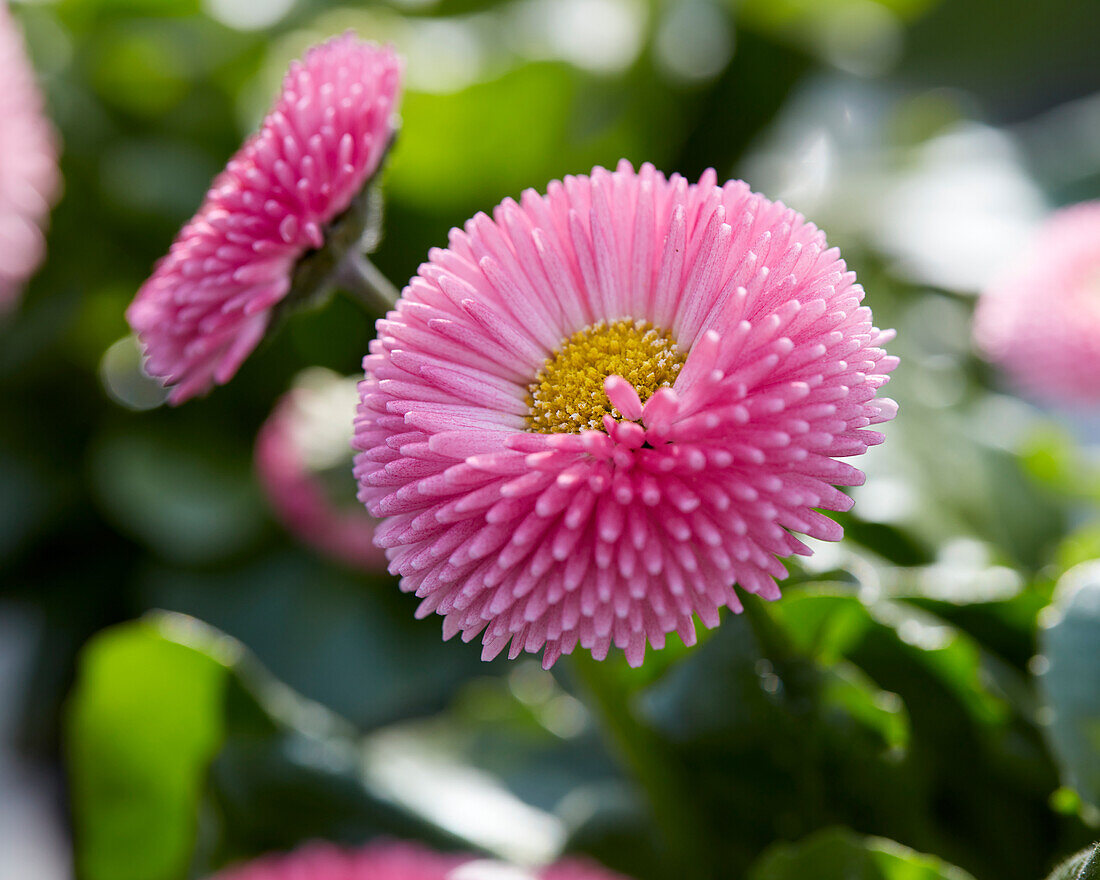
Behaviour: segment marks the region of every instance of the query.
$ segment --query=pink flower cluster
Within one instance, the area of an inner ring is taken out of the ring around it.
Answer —
[[[1001,366],[1019,388],[1040,398],[1100,403],[1100,202],[1089,202],[1058,211],[1045,223],[1026,252],[982,295],[975,314],[974,335],[979,348],[989,360]]]
[[[265,334],[274,308],[288,295],[296,262],[309,251],[324,246],[326,225],[344,212],[376,171],[391,141],[402,68],[393,50],[358,41],[350,33],[315,47],[286,74],[281,94],[256,135],[249,139],[212,185],[200,210],[184,228],[126,313],[145,350],[147,371],[174,387],[170,400],[179,403],[229,380]]]
[[[796,212],[753,193],[739,180],[719,186],[712,171],[695,184],[622,162],[618,169],[552,182],[545,196],[530,190],[452,231],[448,248],[433,250],[369,345],[354,442],[361,501],[384,522],[375,533],[404,589],[422,598],[418,614],[441,613],[445,636],[482,637],[485,656],[541,650],[547,667],[579,645],[601,659],[614,643],[637,666],[648,643],[659,648],[670,631],[694,641],[693,615],[714,627],[722,606],[741,609],[735,586],[773,600],[786,570],[779,558],[811,552],[793,533],[837,541],[843,530],[817,509],[847,511],[852,500],[835,487],[861,484],[863,473],[838,459],[861,454],[884,437],[868,427],[894,417],[896,405],[875,395],[897,362],[881,348],[892,334],[876,329],[854,277],[820,231]]]
[[[22,37],[5,3],[0,0],[0,109],[0,265],[0,315],[14,306],[24,283],[39,265],[46,249],[43,230],[52,200],[59,186],[56,136],[43,111],[43,102],[35,81],[34,73],[24,53]]]

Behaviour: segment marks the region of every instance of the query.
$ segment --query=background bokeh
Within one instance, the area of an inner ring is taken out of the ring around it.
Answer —
[[[0,332],[0,878],[69,877],[115,880],[199,877],[230,860],[320,836],[354,843],[381,832],[529,860],[580,849],[635,877],[758,878],[835,877],[961,877],[936,861],[862,837],[875,834],[956,865],[980,880],[1038,880],[1059,859],[1100,835],[1100,575],[1079,565],[1100,556],[1100,413],[1019,400],[973,354],[968,331],[974,296],[1053,207],[1100,196],[1100,7],[1092,0],[411,0],[372,4],[293,0],[50,0],[13,4],[63,142],[64,194],[52,217],[48,260]],[[693,177],[710,166],[800,210],[824,228],[864,284],[879,327],[896,326],[902,364],[889,387],[902,412],[864,463],[868,472],[841,546],[822,546],[789,581],[783,602],[727,620],[694,650],[674,644],[630,672],[620,658],[541,671],[536,661],[480,663],[477,646],[440,642],[439,620],[413,621],[415,603],[390,580],[324,560],[278,526],[255,481],[251,455],[257,429],[296,375],[309,365],[354,374],[372,336],[374,318],[346,296],[288,320],[224,389],[174,410],[143,382],[122,312],[212,178],[269,106],[287,63],[310,44],[345,29],[395,43],[408,60],[402,129],[385,171],[385,237],[375,261],[399,285],[454,225],[527,187],[625,157]]]

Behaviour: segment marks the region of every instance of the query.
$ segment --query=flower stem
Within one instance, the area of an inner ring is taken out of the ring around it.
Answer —
[[[355,248],[350,248],[345,255],[336,272],[336,278],[341,287],[353,295],[370,311],[387,310],[393,308],[399,297],[399,291],[369,259]]]
[[[703,851],[698,844],[702,829],[695,820],[694,801],[670,765],[672,759],[654,731],[638,721],[628,694],[609,673],[613,671],[579,650],[570,655],[571,668],[588,698],[586,702],[596,719],[613,755],[641,786],[647,798],[652,816],[663,838],[670,864],[669,876],[679,876],[685,867],[696,863]]]

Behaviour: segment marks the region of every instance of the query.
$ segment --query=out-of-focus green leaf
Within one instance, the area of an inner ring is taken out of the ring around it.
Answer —
[[[827,664],[835,663],[856,646],[863,637],[871,622],[866,607],[857,599],[850,585],[823,583],[807,586],[785,597],[774,611],[782,623],[792,642],[799,650]]]
[[[776,28],[793,25],[805,25],[819,16],[836,15],[845,9],[859,5],[859,0],[791,0],[745,0],[739,4],[740,14],[750,23],[771,28]],[[870,0],[874,5],[905,18],[914,18],[934,5],[940,0]]]
[[[1071,857],[1061,864],[1049,875],[1048,880],[1100,880],[1100,844],[1094,844]]]
[[[443,709],[463,681],[509,670],[506,663],[485,664],[480,659],[479,645],[442,641],[438,619],[414,620],[416,600],[400,593],[394,580],[383,572],[365,578],[325,565],[301,551],[281,553],[259,563],[214,573],[156,568],[146,573],[144,594],[151,605],[194,615],[246,643],[271,673],[308,698],[318,701],[365,730]],[[302,620],[310,620],[310,627],[299,626]]]
[[[839,514],[834,517],[844,528],[846,539],[867,548],[892,563],[901,566],[912,566],[923,565],[933,562],[934,554],[928,544],[902,528],[891,524],[865,521],[851,514]]]
[[[1100,86],[1100,69],[1094,64],[1096,5],[1088,0],[1048,0],[1041,4],[995,0],[952,0],[940,3],[908,31],[905,56],[899,72],[910,84],[941,84],[947,81],[974,97],[996,118],[1012,114],[1027,114],[1094,91]],[[1065,157],[1068,144],[1049,147],[1052,153]],[[1095,189],[1082,188],[1076,198],[1094,197]],[[982,39],[974,39],[974,23],[982,22]]]
[[[1020,460],[1023,467],[1033,479],[1062,493],[1071,496],[1100,497],[1100,475],[1092,465],[1084,459],[1073,438],[1068,432],[1053,425],[1043,425],[1035,429],[1027,439],[1021,451]]]
[[[968,873],[933,856],[922,854],[889,840],[857,835],[846,829],[836,828],[821,831],[799,842],[778,844],[765,852],[747,875],[747,880],[860,880],[973,880]]]
[[[921,782],[904,758],[907,729],[904,708],[896,696],[886,694],[847,664],[823,669],[787,641],[787,635],[764,608],[755,607],[751,628],[745,616],[726,620],[706,644],[672,669],[642,696],[643,717],[667,742],[672,754],[666,761],[683,773],[682,787],[708,807],[698,818],[710,857],[736,877],[762,848],[775,839],[798,837],[830,824],[842,823],[881,830],[922,826],[924,805]],[[723,834],[722,828],[732,824],[740,829],[735,839]],[[902,788],[909,793],[904,799],[895,796]]]
[[[1080,564],[1100,558],[1100,523],[1088,523],[1073,531],[1065,537],[1056,551],[1055,558],[1059,571],[1063,573]]]
[[[208,435],[193,445],[179,438],[135,431],[130,433],[110,433],[102,437],[92,452],[92,479],[102,505],[121,529],[149,545],[165,558],[193,563],[220,559],[233,554],[258,536],[264,524],[263,507],[249,473],[233,466],[234,462],[220,458],[208,445],[214,438]]]
[[[826,671],[823,680],[821,698],[826,712],[843,713],[877,733],[890,749],[901,749],[907,746],[909,741],[909,727],[902,700],[896,695],[879,689],[856,667],[846,662]]]
[[[441,846],[471,846],[376,791],[369,779],[362,743],[351,725],[318,705],[305,700],[267,674],[237,642],[184,615],[158,613],[100,634],[86,650],[67,725],[68,753],[73,781],[77,860],[81,876],[94,880],[180,880],[196,871],[203,876],[234,858],[247,858],[272,849],[287,849],[313,837],[356,843],[378,834],[419,839]]]
[[[977,720],[996,721],[1004,719],[1006,712],[1004,701],[990,693],[982,668],[983,660],[979,647],[969,638],[943,622],[901,603],[882,602],[877,605],[878,615],[850,591],[840,592],[833,587],[825,585],[789,596],[775,607],[776,616],[786,623],[796,645],[828,661],[853,652],[872,629],[888,632],[920,657],[927,670],[953,691]]]
[[[184,96],[188,88],[185,64],[181,49],[163,28],[128,27],[101,34],[94,48],[95,54],[90,71],[91,82],[102,99],[130,112],[150,116],[169,112]]]
[[[671,745],[686,788],[739,828],[738,841],[721,855],[732,871],[751,855],[752,841],[760,848],[775,840],[796,838],[838,822],[858,831],[900,840],[971,870],[990,869],[1002,877],[1029,880],[1049,865],[1054,818],[1047,799],[1057,784],[1057,774],[1034,723],[1028,698],[1008,698],[1027,690],[1025,675],[984,650],[977,642],[945,621],[902,602],[880,600],[868,606],[845,584],[800,587],[775,604],[755,609],[751,630],[742,619],[727,620],[707,644],[669,671],[644,697],[648,718]],[[1014,838],[1014,852],[1001,855],[996,844],[1008,833]],[[727,846],[718,827],[711,830],[719,848]]]
[[[1089,802],[1100,806],[1100,563],[1092,562],[1072,570],[1063,577],[1056,592],[1056,598],[1040,637],[1044,668],[1039,677],[1052,711],[1049,733],[1070,784]]]
[[[524,187],[544,184],[548,159],[559,154],[563,146],[577,77],[566,65],[540,64],[521,67],[493,81],[476,84],[460,92],[451,94],[407,93],[402,104],[403,127],[392,156],[387,185],[393,199],[426,208],[446,203],[465,207],[485,196],[493,201],[508,193],[517,196]]]
[[[572,115],[586,76],[563,63],[534,63],[515,68],[495,80],[479,83],[452,94],[408,93],[402,103],[402,128],[393,152],[386,186],[391,198],[412,208],[426,210],[487,208],[507,195],[516,197],[527,187],[543,188],[549,179],[567,172],[587,171],[597,162],[609,164],[632,152],[630,139],[620,125],[615,106],[581,131]]]
[[[59,4],[62,17],[86,27],[97,19],[140,15],[149,16],[181,17],[195,15],[199,10],[201,0],[62,0]]]
[[[233,648],[203,627],[181,618],[163,618],[106,631],[95,639],[85,651],[69,714],[68,747],[73,792],[77,861],[80,876],[93,880],[165,880],[182,877],[191,861],[203,781],[209,764],[221,745],[224,732],[222,701]]]

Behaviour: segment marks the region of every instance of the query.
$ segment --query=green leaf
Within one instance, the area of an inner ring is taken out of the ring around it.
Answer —
[[[221,705],[232,654],[231,643],[185,618],[165,617],[107,630],[90,643],[84,654],[68,718],[68,751],[71,773],[78,873],[89,880],[165,880],[183,876],[191,860],[204,775],[225,736]]]
[[[912,566],[925,565],[934,561],[934,554],[932,548],[918,537],[906,530],[897,526],[885,523],[867,521],[852,513],[842,513],[834,516],[837,522],[843,526],[846,540],[867,548],[897,566]]]
[[[747,880],[867,880],[972,880],[968,873],[933,856],[924,855],[887,839],[860,836],[846,829],[836,828],[821,831],[797,843],[777,844],[764,853],[747,875]]]
[[[1073,569],[1061,579],[1055,593],[1055,601],[1045,614],[1045,625],[1039,634],[1044,668],[1039,678],[1049,703],[1051,714],[1048,733],[1070,784],[1091,804],[1100,806],[1100,646],[1100,562],[1092,562]]]
[[[306,551],[289,550],[221,571],[199,572],[182,568],[150,567],[144,575],[141,593],[150,606],[192,614],[245,643],[268,671],[306,698],[319,702],[364,730],[443,710],[464,681],[510,671],[505,659],[488,665],[481,660],[479,645],[441,639],[439,619],[414,620],[416,600],[400,592],[393,579],[383,573],[372,576],[353,574],[322,563]],[[298,625],[308,618],[310,627]]]
[[[463,207],[484,199],[485,208],[508,193],[516,197],[525,186],[545,184],[548,158],[560,155],[578,78],[565,64],[534,64],[522,66],[491,82],[476,84],[458,93],[443,95],[413,92],[406,95],[402,107],[402,129],[394,149],[386,186],[393,199],[427,209],[438,210],[441,202]]]
[[[1049,875],[1048,880],[1100,880],[1100,842],[1086,848],[1063,862]]]
[[[853,664],[843,662],[832,669],[824,671],[821,698],[827,712],[842,713],[867,728],[876,732],[890,749],[900,750],[908,746],[910,731],[902,700],[897,695],[877,688],[872,681]]]
[[[736,877],[762,849],[779,839],[797,839],[829,825],[842,824],[936,853],[980,876],[1032,880],[1050,865],[1057,833],[1080,834],[1076,818],[1052,815],[1048,795],[1059,785],[1056,770],[1025,701],[1006,698],[1007,690],[1027,692],[1027,677],[986,650],[968,634],[904,602],[862,600],[849,584],[801,585],[778,602],[764,606],[747,601],[745,616],[726,619],[705,645],[693,652],[641,695],[646,718],[668,742],[684,787],[722,819],[704,832],[719,864]],[[1008,836],[1014,841],[1012,852],[999,845]],[[739,829],[735,838],[724,833],[731,823]]]
[[[984,666],[992,661],[970,637],[941,620],[904,603],[880,601],[868,606],[851,590],[840,585],[822,584],[801,591],[776,604],[773,612],[785,625],[797,647],[826,662],[855,654],[866,639],[876,632],[900,643],[899,648],[919,660],[924,669],[955,695],[977,721],[995,722],[1006,718],[1007,706],[1002,697],[990,691]]]
[[[211,873],[233,859],[253,857],[268,850],[287,849],[314,837],[356,844],[375,835],[420,839],[441,847],[476,848],[375,790],[370,780],[363,745],[354,727],[318,705],[305,700],[267,674],[239,643],[184,615],[156,613],[141,621],[106,630],[88,645],[71,705],[67,730],[79,875],[90,880],[172,880]]]
[[[896,696],[887,694],[848,663],[824,668],[790,644],[786,631],[771,616],[771,609],[756,607],[747,596],[745,616],[727,618],[707,643],[682,661],[643,695],[644,719],[656,729],[671,751],[670,765],[683,775],[680,786],[707,807],[701,820],[709,859],[737,877],[771,841],[804,835],[820,827],[840,823],[871,826],[882,832],[922,826],[925,804],[920,780],[904,757],[909,733],[904,707]],[[735,838],[722,830],[732,825],[739,829]]]

